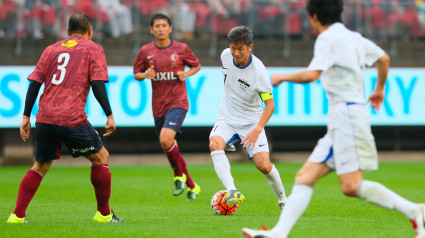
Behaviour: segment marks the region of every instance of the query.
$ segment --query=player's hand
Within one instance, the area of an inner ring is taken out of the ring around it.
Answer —
[[[375,109],[377,111],[379,110],[381,105],[383,101],[385,96],[384,91],[384,89],[377,89],[379,88],[375,89],[369,97],[367,103],[371,102],[371,107]]]
[[[182,71],[178,71],[177,74],[178,79],[181,81],[185,81],[187,77],[186,72]]]
[[[246,149],[253,149],[258,138],[262,130],[263,129],[256,128],[255,129],[248,133],[245,138],[241,141],[242,146]]]
[[[104,136],[108,136],[112,134],[116,129],[116,128],[113,115],[111,115],[107,117],[107,122],[105,126],[106,132],[106,133],[102,135]]]
[[[154,79],[156,74],[154,67],[154,65],[151,65],[146,72],[146,77],[144,78]]]
[[[23,119],[20,126],[20,134],[23,141],[26,142],[26,141],[29,137],[31,128],[30,118],[27,116],[23,116]]]

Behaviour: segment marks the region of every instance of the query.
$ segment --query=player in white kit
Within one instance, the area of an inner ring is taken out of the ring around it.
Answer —
[[[297,173],[292,191],[284,210],[281,214],[278,223],[273,229],[266,231],[243,228],[242,231],[245,237],[287,237],[290,231],[309,204],[316,181],[334,170],[339,177],[341,190],[347,196],[356,197],[388,209],[395,209],[407,216],[412,221],[417,237],[425,238],[425,229],[424,218],[425,206],[408,201],[379,183],[363,179],[363,171],[370,170],[376,170],[378,166],[377,152],[369,121],[368,109],[365,103],[370,102],[373,109],[378,110],[384,98],[384,87],[389,67],[389,56],[371,41],[362,37],[359,33],[348,30],[341,22],[341,15],[343,8],[343,0],[308,0],[307,9],[312,27],[319,35],[315,43],[314,56],[307,70],[292,74],[279,74],[271,76],[273,85],[278,85],[283,82],[307,83],[317,81],[321,75],[321,82],[327,94],[329,101],[328,127],[326,135],[320,140],[306,163]],[[366,65],[370,66],[375,63],[378,73],[378,79],[374,90],[366,102],[363,92],[363,72]]]
[[[231,174],[229,161],[225,154],[225,150],[232,150],[234,143],[240,142],[247,151],[250,159],[254,160],[256,168],[262,172],[277,196],[279,205],[282,209],[286,202],[286,194],[279,173],[275,167],[270,161],[268,143],[264,128],[272,115],[275,107],[273,99],[272,86],[264,65],[258,58],[251,54],[253,46],[253,38],[250,29],[244,26],[238,26],[231,29],[227,37],[230,47],[222,52],[221,59],[223,66],[223,73],[224,85],[223,96],[218,114],[218,120],[211,131],[210,138],[210,150],[216,173],[228,191],[225,202],[229,206],[242,202],[245,198],[235,187],[234,180]],[[263,101],[265,106],[264,112],[260,101]]]

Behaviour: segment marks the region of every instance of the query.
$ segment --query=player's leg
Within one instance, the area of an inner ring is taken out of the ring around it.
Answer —
[[[28,206],[36,192],[44,176],[48,171],[53,161],[43,162],[45,163],[40,163],[36,161],[33,166],[26,174],[22,180],[20,184],[15,208],[13,212],[8,219],[7,223],[27,223],[25,218],[26,214],[25,213]]]
[[[116,217],[113,213],[109,206],[109,200],[111,192],[111,174],[109,170],[108,159],[109,161],[109,152],[106,150],[98,133],[89,122],[79,127],[61,127],[61,131],[60,135],[62,140],[67,146],[71,154],[75,158],[81,156],[83,156],[92,162],[91,171],[91,181],[95,191],[95,195],[97,203],[97,210],[94,222],[104,223],[107,222],[118,222],[123,220]]]
[[[217,175],[228,192],[225,196],[225,202],[228,206],[232,206],[236,203],[242,202],[246,198],[235,188],[234,180],[231,173],[230,164],[228,159],[225,153],[226,148],[233,144],[237,141],[241,141],[240,137],[236,132],[229,124],[224,121],[218,121],[214,126],[210,134],[210,142],[209,146],[215,170]]]
[[[255,237],[255,235],[262,235],[265,237],[287,237],[292,228],[308,206],[313,193],[313,188],[317,180],[328,174],[333,166],[333,155],[332,142],[328,133],[324,137],[319,140],[313,152],[308,159],[308,160],[298,172],[295,179],[295,183],[284,209],[281,214],[278,222],[274,228],[269,231],[261,231],[244,228],[243,231],[246,237]]]
[[[285,190],[282,183],[279,172],[271,162],[270,159],[268,144],[267,137],[264,129],[260,134],[255,144],[253,149],[248,149],[248,154],[250,158],[253,158],[256,168],[262,172],[265,176],[268,182],[272,188],[277,197],[280,208],[282,209],[287,201]],[[246,128],[246,130],[241,130],[242,135],[241,140],[246,134],[244,133],[248,133],[252,130],[252,126],[251,128]]]
[[[225,149],[227,145],[226,141],[230,142],[235,134],[235,132],[228,124],[223,121],[218,121],[214,126],[210,134],[209,142],[209,146],[214,167],[217,175],[223,184],[227,191],[236,190],[235,183],[234,185],[234,180],[231,174],[230,165],[229,161],[225,153]]]
[[[370,203],[392,210],[396,210],[402,213],[409,219],[413,221],[416,219],[420,211],[424,209],[424,206],[411,202],[392,191],[380,183],[374,181],[364,180],[362,177],[362,171],[357,171],[345,174],[339,175],[339,178],[342,190],[345,195],[354,197],[358,197],[365,200]],[[425,235],[424,225],[420,224],[424,233],[421,235]]]
[[[338,127],[333,131],[335,155],[335,160],[336,172],[339,177],[341,188],[344,194],[348,196],[356,196],[369,202],[392,210],[397,210],[407,216],[410,220],[414,220],[423,206],[418,205],[403,198],[378,182],[363,180],[363,170],[376,170],[378,166],[378,160],[376,148],[373,136],[368,121],[368,112],[364,105],[353,104],[347,105],[340,109],[340,111],[346,110],[345,117],[339,117],[339,122],[342,126]],[[422,221],[421,227],[417,230],[425,237],[425,228]]]
[[[37,190],[44,176],[49,170],[53,160],[60,157],[60,148],[61,144],[59,140],[53,132],[52,126],[48,124],[36,123],[36,160],[33,166],[26,174],[22,180],[19,188],[16,205],[14,211],[10,216],[7,222],[10,223],[26,223],[25,217],[26,215],[26,210]]]
[[[91,171],[91,182],[94,188],[97,204],[97,211],[101,213],[104,217],[110,214],[109,200],[111,192],[111,174],[109,170],[108,160],[109,158],[109,153],[103,146],[99,151],[99,152],[85,156],[89,160],[92,162]]]
[[[272,188],[274,192],[278,199],[278,203],[282,211],[287,201],[285,190],[278,171],[275,167],[270,161],[269,153],[267,152],[260,152],[253,155],[253,158],[256,168],[261,171],[264,175],[269,184]]]
[[[159,136],[160,144],[166,155],[174,172],[174,186],[173,195],[177,196],[183,193],[186,184],[188,188],[188,200],[192,200],[196,198],[200,191],[200,186],[195,183],[191,177],[187,169],[186,163],[180,151],[177,143],[175,139],[177,132],[179,132],[181,125],[182,124],[186,114],[186,110],[179,108],[170,109],[162,120],[155,119],[157,132]]]
[[[112,209],[110,209],[109,202],[111,191],[111,174],[109,170],[108,159],[109,161],[109,153],[103,145],[100,150],[93,154],[85,155],[86,158],[92,162],[91,171],[91,181],[94,188],[97,204],[97,211],[93,220],[93,221],[97,223],[118,222],[122,222],[123,220],[115,215]]]
[[[295,183],[284,209],[281,214],[278,222],[275,227],[268,231],[256,230],[245,228],[242,229],[243,234],[248,238],[255,237],[259,237],[280,238],[288,236],[292,228],[308,206],[313,193],[313,187],[317,180],[329,173],[332,170],[324,163],[319,163],[307,161],[298,172],[295,179]]]

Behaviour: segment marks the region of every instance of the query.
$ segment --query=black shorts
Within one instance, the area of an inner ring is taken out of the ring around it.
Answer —
[[[165,116],[161,117],[155,117],[154,119],[156,132],[159,138],[159,136],[162,128],[168,128],[181,133],[180,128],[182,124],[185,117],[187,111],[181,108],[173,108],[168,111],[167,112]]]
[[[79,127],[68,127],[36,122],[36,161],[42,163],[61,158],[60,154],[62,142],[67,146],[71,154],[74,158],[80,156],[87,156],[99,152],[103,145],[98,133],[89,122]]]

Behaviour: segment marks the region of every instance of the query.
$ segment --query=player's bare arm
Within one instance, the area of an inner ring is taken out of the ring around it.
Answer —
[[[260,119],[255,128],[249,133],[247,135],[242,141],[241,143],[245,148],[250,149],[254,148],[256,142],[261,132],[264,128],[270,119],[275,109],[275,106],[273,98],[264,101],[265,107]]]
[[[154,65],[151,65],[146,72],[139,72],[134,75],[135,79],[139,81],[142,81],[147,78],[150,79],[154,79],[156,73],[154,67]]]
[[[177,74],[178,77],[180,81],[185,81],[187,77],[189,77],[195,74],[201,69],[201,65],[199,64],[198,66],[190,68],[191,69],[186,72],[182,71],[178,71]]]
[[[376,62],[376,66],[378,73],[378,79],[376,84],[375,89],[369,97],[368,102],[371,102],[371,106],[376,110],[380,110],[379,109],[383,101],[385,96],[384,93],[385,83],[387,79],[388,72],[390,63],[390,57],[386,54],[385,54]]]
[[[273,74],[271,78],[272,84],[273,86],[277,86],[283,82],[305,83],[308,83],[316,81],[319,79],[322,71],[318,70],[314,71],[310,71],[306,70],[307,71],[296,72],[298,73],[286,74]]]

